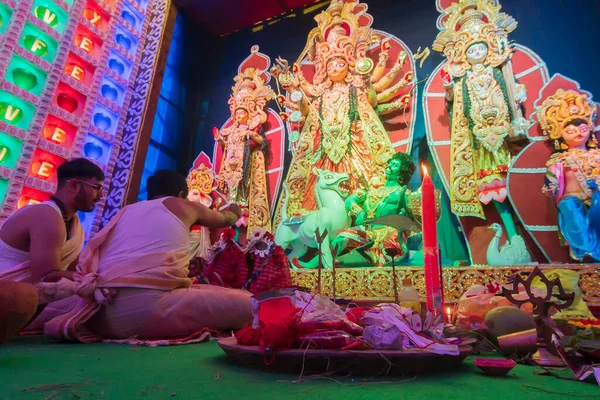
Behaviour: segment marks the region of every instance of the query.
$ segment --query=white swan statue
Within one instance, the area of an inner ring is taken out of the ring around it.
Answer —
[[[495,231],[495,234],[488,247],[486,255],[488,266],[532,264],[531,256],[528,251],[524,239],[519,235],[513,235],[503,246],[499,246],[503,230],[502,226],[498,223],[494,223],[488,228]]]

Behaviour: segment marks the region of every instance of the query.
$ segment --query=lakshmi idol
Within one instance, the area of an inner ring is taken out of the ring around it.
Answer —
[[[314,190],[318,171],[330,171],[336,173],[347,173],[350,178],[347,182],[351,191],[368,185],[376,177],[384,183],[387,162],[395,152],[391,142],[378,114],[383,114],[404,108],[407,98],[393,100],[400,91],[413,81],[413,72],[409,70],[400,81],[392,85],[403,64],[406,54],[401,55],[398,62],[386,72],[388,46],[382,45],[382,52],[376,65],[366,54],[369,47],[380,40],[370,26],[370,22],[362,26],[355,11],[359,2],[346,2],[333,0],[327,9],[315,17],[318,26],[311,31],[306,48],[299,57],[298,62],[306,56],[313,62],[315,72],[310,83],[297,63],[292,70],[280,71],[279,81],[290,94],[293,100],[298,99],[304,123],[285,183],[286,191],[279,201],[278,212],[286,205],[287,216],[304,215],[319,208]]]
[[[266,85],[262,76],[264,72],[258,69],[248,68],[234,78],[235,84],[232,89],[233,93],[229,101],[232,119],[232,124],[220,130],[214,128],[215,139],[223,146],[223,157],[217,180],[218,184],[217,190],[226,197],[227,201],[239,204],[248,216],[247,233],[256,228],[271,229],[271,222],[266,179],[265,156],[263,150],[266,140],[262,130],[262,126],[268,118],[264,109],[267,102],[274,98],[275,94],[270,87]]]
[[[600,193],[597,188],[600,183],[600,152],[594,130],[596,119],[596,104],[584,94],[560,89],[552,96],[544,100],[538,112],[538,117],[543,133],[554,141],[555,151],[546,164],[547,170],[543,192],[554,199],[557,205],[560,231],[570,248],[571,257],[576,260],[600,262]]]
[[[445,10],[447,16],[432,48],[443,53],[447,59],[442,75],[449,107],[451,126],[451,145],[450,196],[452,212],[460,217],[471,216],[485,218],[483,205],[493,203],[501,217],[510,241],[518,234],[508,205],[506,181],[507,172],[512,160],[511,151],[511,142],[522,138],[528,124],[522,116],[521,104],[526,100],[525,86],[516,83],[510,59],[512,51],[507,39],[508,34],[516,28],[517,24],[513,18],[500,12],[500,5],[496,2],[481,0],[460,0]]]

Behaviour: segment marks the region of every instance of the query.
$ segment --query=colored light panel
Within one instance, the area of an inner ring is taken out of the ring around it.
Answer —
[[[105,11],[102,7],[98,6],[98,4],[92,1],[88,1],[84,10],[83,14],[84,18],[90,22],[93,25],[105,32],[107,31],[110,18],[110,14]]]
[[[8,27],[13,11],[6,5],[4,3],[0,3],[0,33],[3,34],[5,33]]]
[[[65,72],[71,77],[76,80],[80,82],[84,80],[86,76],[86,72],[84,68],[77,63],[67,63],[65,66]]]
[[[136,3],[137,4],[145,11],[148,5],[148,0],[132,0],[132,3]]]
[[[83,51],[89,54],[96,59],[100,57],[102,45],[103,43],[101,39],[89,30],[82,25],[78,25],[76,31],[74,40],[76,45]]]
[[[0,120],[15,126],[21,129],[27,130],[34,115],[35,108],[32,104],[21,99],[5,91],[0,91]]]
[[[106,99],[120,106],[124,105],[123,104],[125,91],[119,84],[108,78],[104,78],[101,83],[100,90],[101,95]]]
[[[44,180],[57,183],[56,170],[65,160],[62,158],[50,152],[37,148],[34,153],[32,163],[28,171],[28,175]]]
[[[47,76],[47,73],[33,64],[15,54],[10,62],[5,79],[19,87],[32,93],[37,96],[41,95]]]
[[[115,30],[115,42],[130,54],[135,55],[137,51],[139,43],[138,39],[131,34],[122,26],[118,26]]]
[[[57,42],[45,33],[31,24],[27,23],[19,41],[20,46],[24,48],[39,57],[49,62],[52,62],[55,56],[57,48]]]
[[[102,164],[107,164],[109,157],[111,149],[111,144],[93,135],[89,134],[86,137],[84,147],[84,155],[92,160],[93,160]]]
[[[142,24],[142,18],[136,10],[132,7],[126,3],[124,3],[123,9],[121,13],[121,18],[136,30],[140,31]]]
[[[93,223],[95,213],[93,212],[84,213],[82,212],[77,212],[78,216],[83,229],[85,232],[89,232],[92,226],[92,221]]]
[[[111,51],[109,58],[108,65],[109,69],[113,71],[113,72],[127,80],[130,76],[132,68],[132,64],[122,56],[122,55],[115,51]]]
[[[92,114],[92,122],[95,127],[111,134],[115,135],[119,117],[115,113],[100,105],[96,105],[96,106]]]
[[[21,193],[17,206],[19,209],[26,206],[31,205],[38,204],[43,202],[49,200],[50,194],[30,187],[24,186]]]
[[[6,194],[8,188],[9,182],[7,179],[0,178],[0,203],[2,203]]]
[[[64,32],[68,19],[68,14],[55,3],[49,0],[35,0],[32,9],[32,14],[45,24],[49,26],[61,34]]]
[[[10,154],[10,149],[6,146],[0,143],[0,162],[4,161],[3,160],[8,158]]]
[[[51,114],[49,114],[46,120],[43,130],[43,137],[50,142],[66,148],[71,148],[77,132],[77,127],[76,127],[57,117]]]
[[[87,98],[82,94],[68,85],[63,82],[59,82],[58,87],[55,94],[54,103],[59,107],[77,116],[81,116],[83,112]]]
[[[74,79],[82,83],[86,86],[91,86],[93,80],[93,76],[95,69],[92,65],[88,63],[73,53],[69,53],[65,67],[65,73],[72,77]]]
[[[33,162],[32,169],[33,175],[39,178],[47,180],[47,179],[51,179],[54,174],[56,169],[58,166],[51,162],[43,160],[38,160]]]
[[[11,169],[15,167],[22,149],[23,144],[21,140],[10,135],[2,132],[0,132],[0,165]]]

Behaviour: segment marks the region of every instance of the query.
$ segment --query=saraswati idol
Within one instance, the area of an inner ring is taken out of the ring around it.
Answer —
[[[247,231],[251,232],[255,228],[271,229],[271,221],[266,178],[265,155],[263,151],[266,141],[262,128],[267,119],[265,108],[267,102],[274,98],[275,94],[271,88],[265,84],[264,71],[254,68],[246,68],[234,78],[235,84],[232,89],[233,93],[229,101],[232,118],[232,123],[221,130],[214,128],[214,136],[223,148],[223,156],[218,176],[218,191],[224,195],[228,201],[238,203],[247,213]]]
[[[570,90],[559,89],[554,95],[544,100],[538,112],[538,117],[543,133],[554,141],[555,151],[546,164],[547,170],[543,192],[555,200],[558,210],[558,219],[560,231],[570,248],[571,257],[575,259],[600,262],[600,193],[597,188],[600,183],[600,152],[594,130],[596,119],[596,105],[587,95]]]
[[[407,71],[400,80],[395,79],[402,70],[407,57],[407,52],[400,52],[396,62],[388,69],[390,44],[383,40],[370,27],[373,18],[366,13],[366,5],[355,1],[333,0],[327,9],[315,17],[318,26],[310,32],[307,45],[290,72],[286,61],[279,60],[280,66],[271,72],[278,75],[279,83],[291,94],[285,106],[294,111],[289,118],[301,124],[299,132],[292,132],[298,137],[289,137],[294,144],[294,153],[285,183],[286,190],[280,199],[276,219],[309,214],[319,208],[315,187],[321,170],[337,174],[347,174],[349,178],[344,184],[350,192],[367,184],[375,177],[384,182],[387,162],[395,151],[382,122],[380,116],[404,109],[410,101],[410,94],[399,96],[402,90],[410,86],[414,77],[413,71]],[[377,63],[367,56],[368,47],[381,42],[381,50]],[[314,76],[308,76],[299,63],[306,58],[312,62]],[[280,215],[284,208],[287,215]]]
[[[522,139],[528,124],[522,116],[521,104],[526,100],[525,86],[517,83],[512,71],[511,56],[513,51],[506,38],[517,26],[516,20],[501,11],[497,1],[481,0],[460,0],[444,10],[445,20],[432,48],[443,53],[447,59],[442,75],[449,105],[451,126],[451,143],[450,196],[452,212],[459,216],[473,216],[485,219],[483,205],[493,203],[502,218],[510,241],[518,235],[513,218],[508,206],[506,182],[507,172],[512,160],[511,149],[512,142]]]

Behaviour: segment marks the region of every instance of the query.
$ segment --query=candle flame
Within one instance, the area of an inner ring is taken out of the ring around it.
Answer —
[[[423,171],[424,176],[428,176],[428,170],[426,166],[424,165],[426,164],[421,164],[421,167]]]
[[[446,309],[447,314],[451,314],[451,309],[452,308],[448,307]]]

